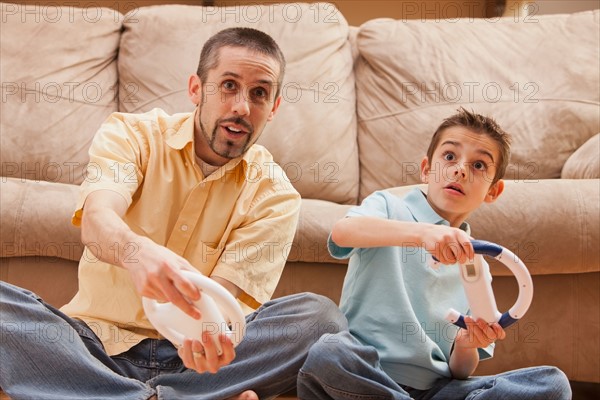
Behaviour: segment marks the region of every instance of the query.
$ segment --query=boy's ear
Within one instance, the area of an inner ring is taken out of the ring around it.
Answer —
[[[496,182],[497,183],[492,184],[484,200],[487,203],[493,203],[500,195],[503,191],[505,186],[504,181],[501,179]]]
[[[422,183],[428,183],[428,179],[430,168],[427,155],[422,159],[420,169],[420,175]]]

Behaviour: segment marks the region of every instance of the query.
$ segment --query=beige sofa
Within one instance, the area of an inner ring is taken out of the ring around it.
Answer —
[[[173,113],[192,109],[186,93],[187,76],[195,70],[201,46],[210,35],[223,28],[236,25],[253,26],[274,35],[289,61],[280,111],[259,141],[270,149],[304,199],[299,227],[276,296],[303,291],[318,292],[338,301],[346,265],[329,257],[325,242],[333,222],[374,190],[387,189],[400,193],[418,182],[418,166],[434,128],[460,106],[493,116],[515,137],[505,193],[495,204],[481,208],[470,219],[475,237],[505,245],[523,259],[533,275],[535,294],[529,314],[510,328],[494,359],[481,363],[477,373],[484,374],[539,364],[557,365],[574,381],[600,382],[600,351],[599,166],[600,99],[599,76],[599,10],[570,15],[516,17],[488,20],[372,20],[359,27],[350,27],[331,3],[228,7],[224,9],[187,6],[162,6],[139,8],[124,16],[111,9],[4,5],[2,9],[1,61],[1,279],[36,291],[54,305],[63,305],[77,289],[77,262],[83,251],[78,230],[69,224],[78,188],[86,173],[87,149],[98,126],[111,112],[144,112],[157,106]],[[516,298],[517,286],[505,267],[492,263],[495,289],[501,311],[507,310]]]

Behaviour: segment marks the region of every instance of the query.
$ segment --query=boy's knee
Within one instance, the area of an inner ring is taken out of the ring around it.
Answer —
[[[525,369],[528,373],[527,385],[532,388],[536,395],[535,399],[562,400],[566,400],[572,397],[570,384],[568,379],[564,372],[557,368],[552,366],[539,366]]]
[[[572,395],[570,384],[568,378],[565,373],[561,370],[555,367],[551,366],[542,367],[542,372],[546,378],[549,385],[548,388],[553,392],[553,396],[547,397],[559,400],[566,399],[564,400],[571,399]]]
[[[352,352],[353,351],[346,346],[346,341],[338,334],[324,334],[319,339],[310,349],[305,363],[302,369],[306,372],[312,371],[317,373],[321,371],[336,369],[345,364],[345,361]]]

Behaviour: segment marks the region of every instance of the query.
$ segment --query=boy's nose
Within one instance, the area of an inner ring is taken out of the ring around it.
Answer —
[[[456,163],[455,166],[455,176],[458,175],[459,175],[464,178],[466,175],[466,169],[464,164],[462,163]]]

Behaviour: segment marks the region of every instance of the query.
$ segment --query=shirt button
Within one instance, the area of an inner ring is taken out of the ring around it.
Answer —
[[[188,225],[186,224],[182,224],[180,227],[181,231],[185,231],[184,232],[188,230]]]

